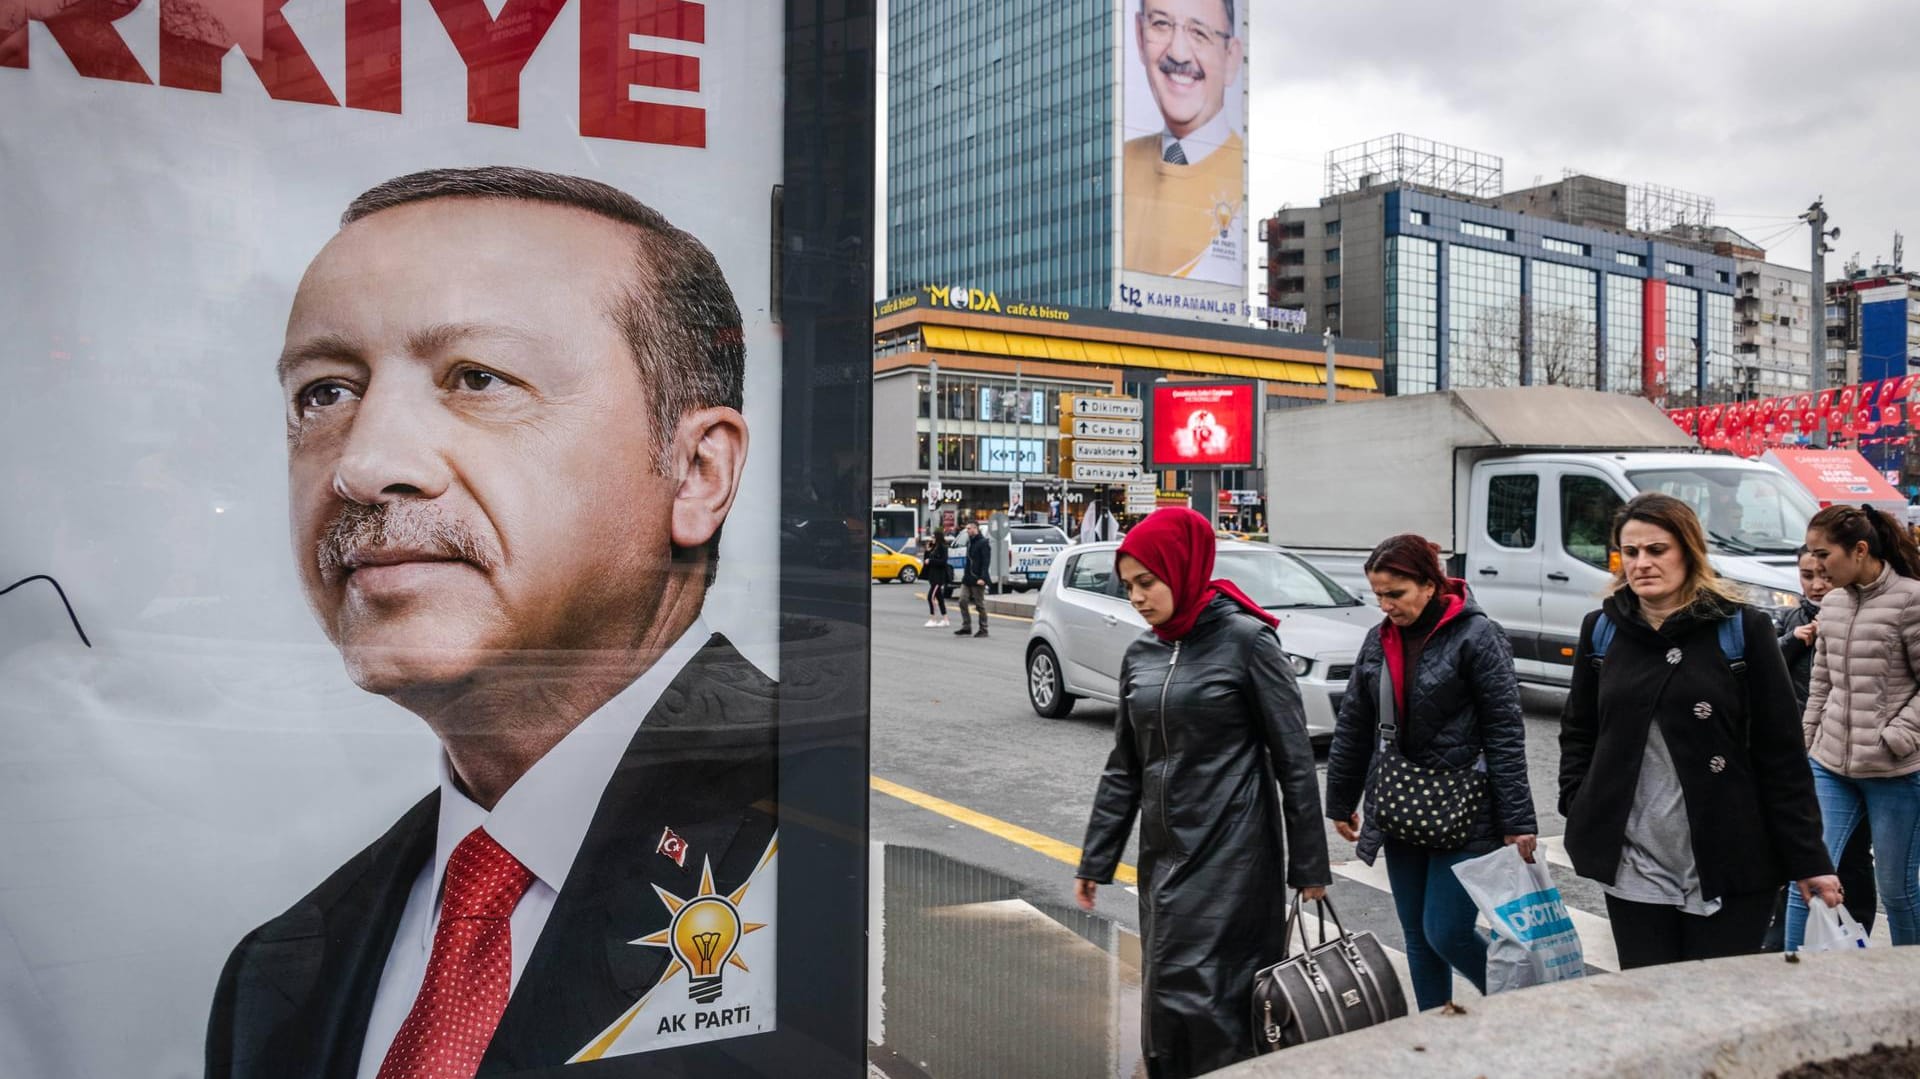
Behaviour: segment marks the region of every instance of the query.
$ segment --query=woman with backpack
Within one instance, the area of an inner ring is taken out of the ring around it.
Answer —
[[[1792,684],[1768,615],[1738,602],[1710,566],[1703,527],[1685,501],[1651,492],[1632,499],[1615,517],[1610,542],[1620,557],[1611,594],[1583,623],[1561,730],[1560,810],[1567,819],[1565,846],[1577,873],[1601,884],[1622,969],[1758,952],[1767,928],[1778,880],[1797,879],[1802,896],[1817,894],[1831,907],[1842,899],[1821,834],[1821,818],[1797,729]]]
[[[1893,945],[1920,944],[1920,677],[1920,554],[1908,532],[1886,514],[1871,507],[1831,506],[1819,512],[1808,525],[1807,546],[1834,587],[1823,603],[1808,702],[1803,719],[1804,741],[1824,822],[1826,851],[1838,858],[1864,813],[1871,823],[1875,873]],[[1796,950],[1802,942],[1807,913],[1804,900],[1789,894],[1786,948]]]
[[[1487,942],[1475,931],[1476,907],[1453,872],[1453,866],[1509,843],[1530,863],[1534,858],[1536,823],[1525,757],[1525,727],[1510,647],[1504,634],[1468,595],[1463,581],[1446,577],[1434,543],[1407,533],[1376,546],[1363,567],[1385,618],[1364,642],[1343,699],[1328,760],[1326,810],[1343,839],[1357,843],[1357,857],[1370,865],[1384,848],[1391,891],[1403,933],[1417,1006],[1424,1011],[1451,1003],[1454,970],[1485,993]],[[1444,816],[1457,823],[1443,835],[1427,824]],[[1445,787],[1451,792],[1437,797],[1421,793]]]

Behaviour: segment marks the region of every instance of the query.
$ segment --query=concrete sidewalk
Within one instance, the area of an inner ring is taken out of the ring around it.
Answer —
[[[1032,619],[1039,593],[1036,589],[1025,592],[1011,592],[999,595],[989,595],[986,600],[986,609],[990,615],[1004,615]]]
[[[1920,980],[1920,949],[1870,948],[1864,951],[1801,956],[1793,963],[1776,954],[1669,965],[1587,978],[1470,1001],[1463,1015],[1427,1013],[1258,1058],[1215,1074],[1243,1079],[1313,1075],[1476,1077],[1484,1079],[1613,1079],[1627,1075],[1639,1079],[1770,1079],[1797,1065],[1863,1052],[1877,1043],[1906,1046],[1920,1036],[1920,1001],[1911,990]]]

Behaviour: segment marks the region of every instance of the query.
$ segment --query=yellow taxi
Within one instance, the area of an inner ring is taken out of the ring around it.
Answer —
[[[895,551],[878,542],[871,542],[871,577],[877,581],[899,581],[903,583],[911,583],[917,580],[923,568],[923,561],[916,556]]]

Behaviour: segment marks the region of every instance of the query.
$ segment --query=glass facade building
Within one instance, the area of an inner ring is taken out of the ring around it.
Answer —
[[[1438,284],[1438,245],[1429,240],[1408,236],[1396,236],[1387,244],[1387,278],[1394,286],[1386,292],[1386,354],[1398,356],[1398,365],[1387,370],[1389,393],[1428,393],[1438,388]]]
[[[1462,245],[1448,247],[1449,289],[1447,293],[1448,356],[1451,362],[1450,387],[1518,385],[1521,381],[1521,260],[1514,256]]]
[[[1729,402],[1748,392],[1734,348],[1733,260],[1649,236],[1577,226],[1410,188],[1395,188],[1376,196],[1383,227],[1382,340],[1388,391],[1397,394],[1479,386],[1556,385],[1631,393],[1643,391],[1643,357],[1649,346],[1665,350],[1668,407]],[[1350,233],[1360,206],[1356,200],[1341,214]],[[1350,278],[1360,272],[1349,252],[1344,272]],[[1664,282],[1664,289],[1647,287],[1650,280]]]
[[[1638,390],[1642,383],[1643,287],[1642,280],[1611,272],[1606,275],[1606,359],[1603,388],[1615,392],[1630,392]]]
[[[1112,263],[1116,237],[1110,196],[1114,168],[1116,87],[1112,0],[1054,0],[1024,9],[1010,22],[930,0],[894,0],[889,10],[887,164],[887,293],[894,296],[927,284],[958,283],[990,287],[1037,302],[1105,308],[1113,299]]]

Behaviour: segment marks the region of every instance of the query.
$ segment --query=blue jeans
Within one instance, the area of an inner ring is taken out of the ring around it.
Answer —
[[[1405,940],[1408,965],[1418,1009],[1423,1011],[1439,1007],[1452,999],[1452,972],[1457,970],[1484,995],[1487,945],[1476,929],[1477,910],[1451,868],[1478,855],[1461,852],[1441,852],[1406,844],[1390,837],[1385,841],[1384,850],[1392,894]]]
[[[1824,840],[1831,857],[1837,863],[1863,813],[1872,829],[1875,875],[1880,897],[1887,914],[1891,940],[1894,945],[1920,944],[1920,773],[1894,778],[1850,778],[1830,771],[1817,761],[1811,761],[1816,793],[1822,811]],[[1786,949],[1797,950],[1803,941],[1808,907],[1796,888],[1789,888]]]

